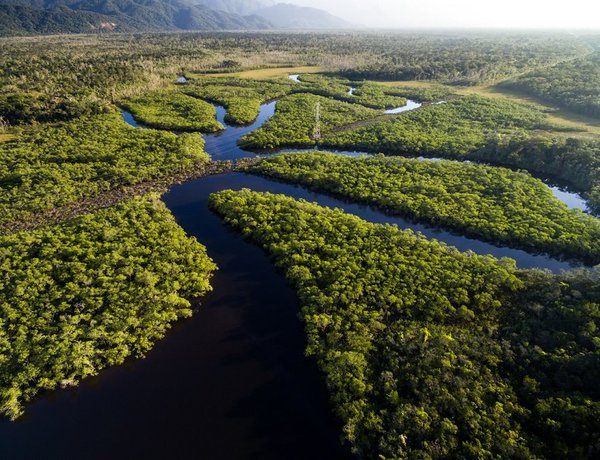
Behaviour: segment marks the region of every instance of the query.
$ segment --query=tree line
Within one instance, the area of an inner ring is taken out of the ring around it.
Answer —
[[[595,117],[600,117],[600,53],[596,52],[581,58],[560,63],[556,65],[531,72],[516,79],[503,82],[501,86],[523,92],[567,108],[579,113]]]
[[[335,194],[349,200],[367,203],[378,207],[387,212],[456,231],[472,237],[534,251],[544,251],[555,255],[576,257],[592,263],[600,263],[600,220],[576,210],[571,210],[556,198],[544,183],[523,172],[515,172],[508,169],[471,163],[448,161],[429,161],[383,156],[355,158],[325,153],[293,153],[268,157],[246,167],[245,171],[307,186],[313,190]]]

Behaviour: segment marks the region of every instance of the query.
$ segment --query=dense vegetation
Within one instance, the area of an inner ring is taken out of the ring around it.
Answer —
[[[442,34],[432,35],[409,33],[384,34],[250,33],[190,34],[102,35],[90,37],[46,37],[42,39],[19,38],[3,39],[0,49],[0,92],[38,92],[52,96],[63,95],[79,96],[87,94],[110,98],[125,90],[145,91],[148,86],[155,88],[164,80],[174,80],[176,73],[212,70],[231,70],[230,63],[235,62],[237,67],[246,68],[285,65],[322,65],[333,70],[341,70],[362,79],[380,76],[403,80],[418,78],[457,81],[471,81],[494,80],[588,52],[590,45],[570,34],[487,34],[462,32],[458,34]]]
[[[483,160],[564,178],[589,194],[590,204],[600,211],[600,148],[597,140],[567,139],[537,131],[555,129],[541,110],[499,98],[457,97],[449,86],[370,82],[364,79],[427,79],[462,85],[493,81],[588,54],[590,39],[558,34],[304,34],[202,33],[3,39],[0,48],[0,133],[10,141],[0,143],[0,223],[28,219],[30,215],[125,186],[176,174],[208,160],[200,135],[134,129],[124,124],[115,106],[126,100],[140,121],[167,129],[212,131],[217,126],[211,101],[226,106],[228,123],[247,124],[256,118],[260,104],[279,97],[276,115],[262,128],[246,137],[246,147],[315,146],[315,105],[321,102],[321,145],[352,150]],[[543,272],[515,270],[514,263],[461,252],[416,235],[287,198],[244,191],[215,194],[210,204],[232,224],[266,248],[298,289],[309,339],[308,353],[316,357],[327,377],[336,409],[345,424],[345,436],[364,458],[579,458],[600,456],[599,354],[600,288],[597,275],[581,271],[556,277]],[[185,236],[156,197],[146,197],[40,230],[0,237],[0,412],[16,418],[25,402],[40,390],[71,385],[107,366],[147,351],[173,321],[190,314],[189,300],[206,292],[213,267],[202,246]],[[320,154],[270,158],[248,170],[307,185],[490,240],[596,260],[599,240],[596,220],[566,209],[536,180],[524,174],[485,166],[388,158],[349,159]],[[325,74],[302,73],[298,83],[281,76],[267,82],[240,70],[294,65],[322,65]],[[591,100],[578,68],[565,62],[554,68],[566,69],[554,84],[560,93]],[[382,108],[403,105],[406,98],[442,103],[392,117],[383,117]],[[177,88],[171,84],[182,73],[190,82]]]
[[[549,176],[553,176],[569,182],[581,190],[587,192],[589,208],[600,214],[600,143],[596,140],[536,136],[532,137],[520,135],[506,137],[496,136],[490,137],[484,148],[472,153],[471,158],[488,162],[522,168]]]
[[[315,125],[315,107],[317,102],[321,102],[321,126],[322,138],[318,145],[332,148],[397,154],[458,157],[469,155],[485,146],[490,138],[505,137],[536,130],[552,128],[545,114],[535,107],[500,99],[492,99],[474,95],[452,99],[446,103],[434,104],[396,116],[382,116],[381,112],[370,110],[358,104],[350,104],[331,99],[321,98],[307,94],[298,94],[283,98],[278,104],[275,116],[260,128],[244,137],[241,142],[245,147],[264,149],[286,146],[312,146],[317,142],[312,136]],[[371,120],[362,127],[360,121]]]
[[[187,94],[223,105],[227,110],[226,121],[233,124],[250,124],[258,114],[261,103],[280,98],[290,94],[305,93],[332,98],[344,102],[355,103],[375,109],[382,109],[402,106],[406,104],[406,99],[401,96],[399,89],[389,88],[370,82],[353,82],[343,79],[329,77],[319,74],[302,74],[299,82],[294,82],[287,78],[274,79],[270,81],[247,79],[232,77],[218,77],[202,76],[194,78],[184,91]],[[348,92],[353,86],[355,90],[353,96]]]
[[[297,91],[309,92],[318,95],[329,97],[348,102],[357,103],[375,109],[383,109],[404,106],[406,103],[406,99],[392,89],[389,89],[384,86],[371,82],[365,81],[352,81],[344,79],[328,77],[320,74],[301,74]],[[350,88],[354,88],[353,94],[350,94]]]
[[[209,278],[215,267],[200,244],[187,236],[156,196],[130,200],[92,215],[84,215],[74,220],[38,230],[0,237],[0,412],[12,418],[21,415],[23,404],[40,391],[63,386],[70,386],[108,366],[122,363],[128,356],[142,356],[163,336],[171,323],[192,314],[190,301],[210,291]]]
[[[429,105],[418,110],[405,113],[390,120],[386,120],[361,128],[326,137],[319,145],[333,148],[397,154],[459,157],[464,156],[484,146],[488,136],[549,127],[545,114],[532,107],[505,100],[486,98],[479,96],[468,96],[453,99],[444,104]]]
[[[64,96],[50,96],[43,94],[17,93],[0,94],[0,115],[5,123],[9,126],[21,125],[36,122],[46,122],[67,121],[79,117],[96,115],[109,112],[109,106],[106,102],[96,98],[84,98],[77,100]]]
[[[372,36],[362,38],[361,49],[371,51],[372,59],[367,63],[355,62],[338,73],[349,78],[395,80],[437,80],[454,84],[469,85],[477,83],[502,80],[519,73],[565,60],[575,55],[582,55],[589,51],[590,47],[572,36],[569,40],[555,35],[512,35],[508,34],[484,35],[479,34],[453,35],[436,34],[425,37],[403,35],[401,40],[393,40],[391,36],[378,39]]]
[[[430,83],[426,86],[416,86],[413,84],[399,84],[396,82],[378,82],[379,85],[386,85],[385,93],[392,96],[399,96],[423,102],[441,102],[446,100],[453,92],[453,88],[445,85]]]
[[[385,211],[454,230],[489,241],[503,243],[535,251],[545,251],[559,255],[575,256],[596,263],[600,263],[600,220],[577,211],[570,210],[552,194],[551,190],[539,180],[523,173],[502,168],[451,161],[423,161],[412,159],[376,157],[354,158],[322,153],[304,153],[300,154],[285,154],[267,158],[248,167],[246,171],[305,185],[314,190],[332,193],[354,201],[364,202],[381,208]]]
[[[511,81],[504,82],[502,86],[524,92],[583,114],[595,117],[600,117],[600,53],[595,53],[582,58],[560,63],[554,66],[534,71]]]
[[[105,0],[3,0],[0,6],[0,36],[30,34],[84,33],[162,30],[209,30],[232,29],[265,29],[273,26],[263,17],[254,16],[245,17],[211,9],[207,7],[184,1],[174,0],[165,1],[157,0],[123,0],[116,2]]]
[[[186,95],[174,92],[156,92],[149,94],[129,99],[123,102],[123,106],[140,122],[150,127],[177,131],[190,131],[213,132],[223,129],[222,125],[216,121],[216,110],[212,104]]]
[[[529,288],[520,293],[502,318],[500,335],[503,339],[509,341],[511,352],[508,356],[507,365],[510,370],[510,377],[520,401],[529,411],[522,421],[524,429],[532,433],[532,443],[536,452],[550,458],[593,458],[600,455],[600,392],[597,383],[600,376],[600,284],[597,273],[574,271],[555,277],[534,271],[521,274]]]
[[[354,85],[356,86],[353,92],[351,101],[369,107],[387,109],[400,107],[406,105],[406,99],[401,95],[390,95],[390,91],[385,88],[385,87],[372,82],[365,81]]]
[[[540,272],[516,272],[512,263],[464,253],[394,227],[367,223],[356,217],[283,196],[245,191],[224,191],[211,196],[211,205],[230,224],[265,248],[297,289],[308,336],[308,354],[316,357],[326,376],[336,410],[344,422],[344,434],[361,458],[395,459],[400,458],[581,458],[599,453],[600,403],[597,385],[600,312],[598,279],[584,274],[556,277]],[[564,365],[574,370],[565,381]]]
[[[43,125],[27,128],[16,139],[0,143],[0,221],[26,218],[28,214],[62,205],[113,188],[153,179],[182,171],[200,162],[208,161],[209,157],[203,150],[203,138],[198,134],[183,134],[179,136],[169,132],[133,128],[123,122],[119,113],[113,111],[105,115],[79,118],[69,122],[52,125]]]
[[[315,145],[316,110],[317,104],[320,104],[320,128],[322,133],[346,124],[375,117],[382,114],[378,111],[356,104],[348,103],[310,94],[296,94],[283,98],[278,102],[275,115],[258,129],[244,136],[241,140],[241,145],[246,148],[263,149],[270,149],[282,146],[310,146]]]
[[[214,102],[223,106],[228,110],[224,121],[233,124],[243,125],[253,122],[257,117],[261,104],[288,94],[293,88],[294,83],[288,79],[273,81],[246,80],[237,78],[205,78],[194,79],[185,89],[186,94]]]

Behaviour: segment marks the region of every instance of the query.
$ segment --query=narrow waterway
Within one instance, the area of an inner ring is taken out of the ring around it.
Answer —
[[[579,194],[571,190],[567,184],[558,184],[556,180],[543,179],[546,184],[552,191],[555,197],[556,197],[564,203],[571,209],[579,209],[585,212],[591,212],[586,200]]]
[[[515,259],[518,268],[545,268],[556,272],[581,265],[577,263],[562,261],[545,254],[536,254],[463,236],[424,224],[417,223],[401,217],[387,215],[374,208],[341,201],[324,194],[313,193],[298,186],[289,185],[286,193],[291,196],[308,199],[323,206],[339,207],[366,220],[376,223],[387,223],[394,224],[401,228],[419,232],[430,238],[438,239],[463,251],[469,250],[482,255],[490,254],[498,258],[509,257]],[[217,119],[226,126],[225,130],[215,134],[205,135],[206,149],[214,160],[233,160],[256,156],[256,153],[244,150],[238,145],[238,141],[243,135],[260,127],[275,113],[276,100],[263,105],[255,122],[247,126],[228,126],[224,120],[226,112],[223,107],[217,106]],[[577,194],[569,191],[562,186],[546,183],[556,196],[569,207],[585,209],[585,200]],[[249,175],[245,180],[245,187],[270,191],[282,188],[278,182]],[[229,177],[233,175],[226,175],[221,178],[222,189],[235,188],[235,183],[239,183],[239,179],[231,186]],[[370,155],[366,152],[352,151],[328,151],[332,153],[354,156]],[[124,112],[124,120],[129,122],[134,126],[139,126],[128,112]],[[442,158],[432,158],[416,157],[421,161],[440,161]],[[283,149],[284,151],[307,152],[315,149]],[[194,182],[207,180],[201,178]],[[179,186],[175,186],[172,190],[177,190]],[[202,201],[207,197],[199,197]]]
[[[384,113],[389,114],[397,114],[413,110],[420,108],[424,104],[408,99],[406,105],[399,107],[386,110],[385,111]]]
[[[224,120],[226,112],[224,107],[216,105],[216,119],[226,126],[225,130],[212,134],[205,135],[205,150],[210,153],[213,160],[233,160],[259,156],[256,152],[248,151],[241,148],[238,143],[239,139],[244,135],[255,130],[264,124],[275,113],[277,101],[272,101],[262,105],[256,120],[252,124],[244,126],[235,126],[227,125]],[[565,184],[549,178],[542,178],[554,195],[571,209],[580,209],[584,211],[589,211],[586,201],[580,194],[572,190]],[[408,100],[407,105],[386,111],[386,113],[399,113],[420,108],[423,104]],[[319,148],[319,151],[329,152],[349,156],[367,156],[373,153],[358,151],[334,150]],[[134,127],[144,128],[145,126],[136,121],[130,112],[123,110],[122,112],[124,121]],[[304,149],[286,148],[273,151],[270,153],[289,152],[308,152],[318,148]],[[430,160],[439,161],[443,158],[437,158],[415,157],[420,160]],[[445,103],[443,100],[437,103]]]
[[[227,188],[255,187],[284,193],[291,187],[277,183],[260,188],[261,179],[241,174],[228,174],[208,177],[175,187],[165,197],[165,201],[187,233],[203,243],[219,268],[212,282],[214,289],[191,319],[179,322],[144,360],[130,359],[126,364],[102,371],[100,376],[83,381],[78,388],[48,392],[27,405],[25,416],[15,422],[0,420],[0,459],[189,459],[266,460],[347,459],[351,458],[340,442],[341,427],[331,412],[327,392],[315,362],[304,357],[305,339],[302,323],[298,320],[299,304],[294,291],[277,271],[264,251],[242,238],[208,209],[207,200],[210,193]]]
[[[571,265],[546,256],[494,245],[386,215],[367,206],[346,202],[296,186],[240,173],[231,173],[202,178],[173,187],[163,198],[180,225],[204,244],[219,267],[213,281],[214,292],[204,299],[202,305],[191,319],[179,322],[144,360],[132,359],[125,364],[102,371],[100,376],[87,379],[76,388],[45,393],[26,406],[26,414],[15,422],[0,419],[0,458],[13,459],[196,459],[259,460],[350,459],[350,455],[339,441],[341,427],[331,412],[326,389],[315,363],[304,357],[305,338],[302,323],[298,320],[299,306],[295,293],[262,250],[239,236],[207,208],[208,195],[219,190],[248,188],[306,199],[324,206],[338,207],[372,222],[393,223],[402,228],[410,228],[464,250],[516,259],[520,267],[542,267],[557,271]],[[206,149],[215,160],[242,158],[255,155],[239,148],[237,141],[244,134],[258,127],[274,114],[275,106],[274,102],[262,106],[258,119],[249,127],[228,127],[224,132],[206,136]],[[225,109],[217,107],[217,117],[224,123]],[[124,112],[124,119],[136,127],[136,121]],[[562,201],[572,200],[567,191]],[[363,152],[338,152],[359,155]]]

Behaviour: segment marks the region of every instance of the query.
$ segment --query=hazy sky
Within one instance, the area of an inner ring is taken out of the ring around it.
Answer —
[[[469,27],[556,28],[600,28],[600,0],[444,0],[286,0],[293,3],[322,8],[354,23],[370,26],[391,27]]]

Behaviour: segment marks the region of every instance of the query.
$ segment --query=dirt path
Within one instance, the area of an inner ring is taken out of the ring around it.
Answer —
[[[194,168],[175,175],[137,184],[112,189],[91,197],[87,197],[60,207],[44,210],[30,215],[20,220],[0,223],[0,235],[7,235],[22,231],[34,230],[43,226],[52,224],[115,205],[125,199],[146,194],[152,192],[164,193],[172,185],[192,180],[201,177],[234,171],[256,160],[252,158],[239,160],[235,162],[229,161],[213,161],[198,164]]]

